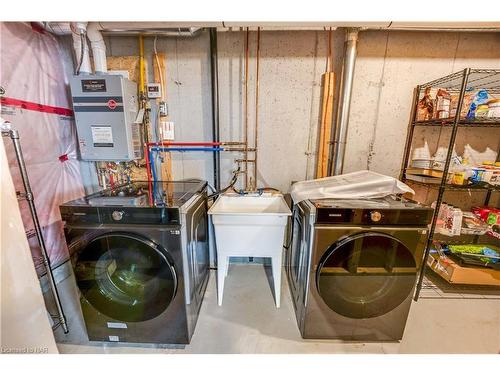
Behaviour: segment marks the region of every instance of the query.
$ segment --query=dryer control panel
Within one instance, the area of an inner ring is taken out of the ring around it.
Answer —
[[[316,200],[311,201],[317,210],[316,223],[323,224],[344,224],[367,225],[415,226],[425,226],[431,222],[433,209],[412,201],[403,199],[397,200],[389,198],[383,199],[359,200],[336,200],[332,199]]]

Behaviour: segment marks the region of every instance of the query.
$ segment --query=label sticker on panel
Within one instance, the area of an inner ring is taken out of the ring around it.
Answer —
[[[109,341],[115,342],[119,342],[119,337],[117,336],[110,336],[112,335],[108,336],[109,337]]]
[[[107,322],[107,326],[108,328],[112,328],[127,329],[127,325],[125,323],[119,322]]]
[[[92,126],[91,128],[93,144],[94,147],[113,147],[113,141],[112,130],[111,126]]]
[[[103,79],[90,79],[86,80],[82,80],[81,83],[82,88],[82,92],[106,92],[106,81]]]

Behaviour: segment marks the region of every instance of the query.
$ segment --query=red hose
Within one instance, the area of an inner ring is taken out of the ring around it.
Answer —
[[[163,146],[218,146],[222,144],[221,142],[173,142],[165,141],[163,142],[151,142],[147,143],[147,146],[158,146],[156,145]]]
[[[145,160],[147,173],[148,183],[148,188],[149,202],[151,206],[153,205],[152,188],[150,163],[149,158],[149,146],[147,143],[145,146]]]

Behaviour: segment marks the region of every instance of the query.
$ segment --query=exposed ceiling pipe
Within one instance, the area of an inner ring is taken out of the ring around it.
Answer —
[[[346,146],[346,142],[349,118],[349,113],[351,98],[354,72],[357,49],[357,45],[359,28],[349,28],[347,31],[345,46],[345,50],[340,87],[340,94],[338,102],[337,119],[335,125],[333,149],[330,168],[330,175],[338,175],[343,173],[343,166]]]
[[[101,25],[97,22],[90,22],[87,27],[87,36],[90,42],[91,47],[93,55],[94,65],[94,69],[96,74],[102,74],[107,72],[106,46],[100,30],[101,30]]]
[[[457,32],[464,31],[480,31],[487,32],[498,31],[500,28],[500,22],[459,22],[439,21],[431,22],[387,21],[363,22],[345,22],[341,21],[323,22],[230,22],[223,22],[223,26],[228,29],[237,29],[243,27],[248,27],[255,28],[260,26],[262,30],[266,31],[307,30],[324,30],[324,27],[361,28],[364,30],[377,30],[381,31],[390,30],[421,31],[453,31]]]
[[[110,34],[114,36],[131,36],[135,35],[152,36],[156,36],[180,38],[188,38],[195,37],[199,35],[203,29],[198,27],[195,31],[179,29],[175,30],[169,29],[154,29],[126,30],[122,30],[112,29],[102,30],[103,34]]]
[[[91,68],[88,45],[86,40],[87,24],[86,22],[75,22],[70,24],[73,41],[73,47],[75,52],[76,62],[76,74],[90,75],[92,71]]]
[[[420,32],[456,32],[454,33],[463,32],[484,33],[499,32],[500,27],[494,27],[488,28],[490,27],[480,28],[470,28],[464,27],[458,28],[428,27],[398,27],[390,26],[392,27],[380,28],[363,28],[363,30],[378,31],[397,31]]]
[[[202,30],[202,27],[162,27],[167,23],[149,23],[127,22],[100,22],[101,29],[103,33],[107,33],[115,35],[135,35],[140,34],[146,36],[150,36],[179,37],[194,37],[199,35]]]
[[[281,31],[322,30],[326,27],[360,28],[364,30],[384,31],[386,30],[427,32],[431,31],[442,32],[494,32],[500,30],[500,22],[414,22],[384,21],[382,22],[296,22],[292,23],[280,22],[190,22],[98,22],[103,33],[124,36],[141,34],[147,36],[186,37],[196,37],[205,27],[216,27],[221,31],[228,31],[245,27],[261,27],[261,31]],[[39,22],[46,30],[57,35],[70,35],[69,22]]]
[[[111,34],[117,36],[141,35],[148,36],[179,37],[195,37],[199,35],[203,29],[202,27],[162,27],[165,25],[170,25],[170,23],[148,22],[141,23],[137,22],[94,22],[90,24],[96,24],[99,31],[103,34]],[[56,35],[67,35],[71,34],[70,24],[76,24],[76,22],[39,22],[40,26],[46,30]]]

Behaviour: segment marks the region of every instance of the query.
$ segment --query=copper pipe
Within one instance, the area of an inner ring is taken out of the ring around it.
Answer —
[[[221,145],[245,145],[245,143],[243,142],[235,142],[229,141],[231,142],[221,142]]]
[[[244,163],[251,162],[249,163],[255,162],[255,160],[249,159],[237,159],[236,162],[246,162]]]
[[[249,147],[248,146],[248,81],[249,59],[249,29],[247,26],[245,36],[245,85],[244,108],[244,112],[245,116],[244,123],[244,138],[245,148]],[[248,165],[245,161],[245,180],[244,189],[247,190],[248,186]],[[245,151],[245,158],[246,160],[249,154]]]
[[[257,158],[258,136],[258,120],[259,98],[259,83],[260,51],[260,26],[257,29],[257,42],[256,65],[256,86],[255,91],[256,89],[255,96],[255,127],[254,146],[255,150],[254,157],[254,185],[255,191],[257,188]]]
[[[257,151],[253,148],[240,148],[224,147],[224,151],[244,152],[254,152]]]
[[[166,141],[162,141],[160,142],[150,142],[146,144],[149,146],[219,146],[223,143],[219,142],[184,142]]]

